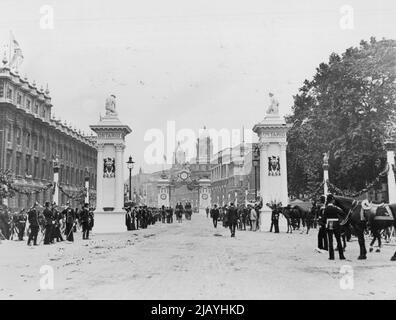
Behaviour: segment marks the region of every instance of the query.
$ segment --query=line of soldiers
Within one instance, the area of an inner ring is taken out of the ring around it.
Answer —
[[[213,226],[217,229],[217,224],[219,220],[223,222],[223,227],[229,227],[231,232],[231,237],[235,237],[235,230],[246,230],[246,225],[250,226],[250,231],[257,231],[260,214],[260,210],[262,207],[262,203],[258,202],[254,204],[250,204],[246,205],[244,204],[236,206],[231,201],[230,205],[226,205],[218,207],[215,203],[209,211],[209,212],[213,222]],[[208,207],[207,210],[208,213]]]
[[[60,207],[53,203],[46,202],[43,208],[37,201],[27,212],[24,208],[18,214],[10,214],[6,208],[2,208],[0,216],[0,232],[5,239],[13,239],[14,234],[18,234],[18,240],[23,241],[26,230],[28,238],[27,243],[30,247],[31,243],[37,246],[44,240],[44,244],[46,245],[64,240],[62,235],[64,235],[68,241],[74,241],[73,233],[77,231],[77,225],[81,227],[83,232],[83,239],[89,239],[89,233],[92,229],[94,224],[94,219],[93,208],[89,208],[88,204],[84,204],[81,210],[71,208],[69,202],[66,203],[66,206]],[[43,235],[42,239],[38,243],[38,237],[40,230]]]
[[[139,228],[144,229],[148,227],[148,225],[154,225],[156,222],[161,220],[161,213],[159,209],[153,207],[141,206],[130,206],[123,208],[126,210],[125,219],[125,224],[128,231],[135,230],[139,230]]]
[[[178,222],[182,223],[182,213],[184,212],[187,220],[191,219],[192,211],[190,203],[186,203],[185,208],[181,203],[177,203],[175,209],[170,206],[165,207],[164,205],[160,208],[151,207],[145,206],[126,206],[124,209],[126,210],[125,219],[125,224],[128,231],[141,229],[147,228],[148,225],[152,225],[158,222],[167,223],[169,224],[174,222],[173,215],[174,217],[174,213]]]

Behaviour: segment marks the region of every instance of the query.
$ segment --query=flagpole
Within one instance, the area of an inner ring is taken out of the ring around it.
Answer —
[[[11,50],[12,44],[11,46],[12,42],[12,32],[10,29],[9,40],[10,40],[9,47],[9,65],[11,68]]]

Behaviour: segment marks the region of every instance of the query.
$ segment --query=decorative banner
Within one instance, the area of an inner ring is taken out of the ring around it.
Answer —
[[[59,185],[59,189],[62,193],[66,195],[66,197],[72,200],[80,200],[82,203],[85,199],[86,193],[87,192],[86,188],[83,188],[78,191],[77,190],[77,194],[73,195],[70,194],[63,190],[65,189],[61,188],[63,187]]]
[[[103,177],[106,178],[114,178],[115,176],[115,159],[109,157],[104,159],[104,172]]]

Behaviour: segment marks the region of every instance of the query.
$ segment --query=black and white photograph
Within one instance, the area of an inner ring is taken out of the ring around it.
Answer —
[[[396,2],[392,0],[162,0],[0,0],[0,300],[139,300],[149,302],[141,319],[174,317],[183,319],[194,313],[196,318],[237,316],[241,319],[251,319],[248,301],[303,300],[396,300]],[[200,301],[193,308],[186,305],[188,301]],[[309,312],[300,306],[297,313]]]

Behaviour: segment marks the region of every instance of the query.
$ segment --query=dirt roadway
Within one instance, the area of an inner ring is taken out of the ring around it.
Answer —
[[[27,247],[25,242],[3,241],[0,245],[0,299],[396,299],[396,262],[391,262],[390,258],[396,248],[396,243],[385,245],[381,253],[370,253],[367,261],[357,261],[358,251],[357,241],[348,244],[345,261],[329,261],[327,254],[315,253],[316,229],[309,235],[295,233],[291,235],[286,233],[276,234],[265,232],[237,232],[236,238],[230,238],[229,230],[220,225],[215,230],[205,214],[194,214],[191,221],[185,221],[181,224],[157,224],[144,230],[126,232],[119,234],[95,234],[90,241],[83,241],[80,234],[76,234],[77,241],[73,244],[63,243],[49,246]],[[44,265],[50,265],[54,271],[54,290],[40,290],[40,268]],[[342,289],[340,284],[344,283],[345,275],[339,272],[343,265],[353,269],[353,289]]]

